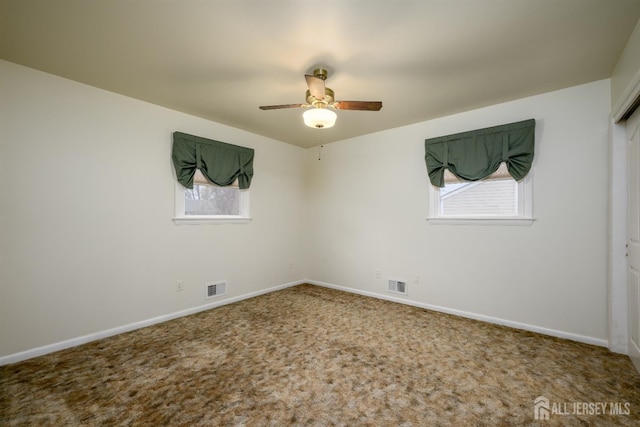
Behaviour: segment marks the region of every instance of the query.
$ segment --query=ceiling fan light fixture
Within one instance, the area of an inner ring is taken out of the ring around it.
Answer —
[[[326,108],[311,108],[303,113],[303,119],[306,126],[318,129],[324,129],[333,127],[337,118],[337,114],[333,111]]]

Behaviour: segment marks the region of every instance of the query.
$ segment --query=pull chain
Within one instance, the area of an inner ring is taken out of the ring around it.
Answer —
[[[321,136],[319,131],[317,131],[318,150],[318,160],[321,160],[321,153],[323,146],[321,143]]]

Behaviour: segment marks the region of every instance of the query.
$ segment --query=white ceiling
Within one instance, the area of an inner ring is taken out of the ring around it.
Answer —
[[[0,55],[3,59],[303,147],[331,142],[609,77],[640,15],[640,0],[314,0],[0,0]],[[383,101],[380,112],[339,111],[335,128],[320,130],[304,127],[301,109],[259,111],[258,105],[303,103],[306,87],[304,76],[319,65],[330,70],[326,85],[335,91],[337,100]]]

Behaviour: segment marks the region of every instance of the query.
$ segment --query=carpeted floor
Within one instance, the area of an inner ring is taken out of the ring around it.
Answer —
[[[103,426],[107,425],[182,426],[383,426],[640,425],[640,377],[627,357],[610,353],[607,349],[516,330],[310,285],[302,285],[9,366],[0,367],[0,425]],[[534,420],[534,400],[540,396],[548,399],[539,410],[550,415],[547,421]]]

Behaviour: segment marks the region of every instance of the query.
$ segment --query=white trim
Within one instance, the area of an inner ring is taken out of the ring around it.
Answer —
[[[638,70],[629,83],[626,88],[619,100],[616,104],[612,109],[612,116],[615,122],[620,121],[627,111],[632,105],[638,96],[640,96],[640,70]]]
[[[608,215],[608,279],[607,288],[609,349],[613,352],[624,354],[628,354],[629,331],[628,325],[627,268],[626,248],[627,238],[627,145],[626,122],[616,123],[612,117],[610,124],[609,159],[609,192]]]
[[[19,362],[58,351],[74,347],[101,339],[132,331],[146,327],[222,306],[294,286],[308,282],[301,280],[292,282],[253,292],[234,297],[219,300],[215,302],[168,314],[144,320],[102,331],[47,345],[17,353],[0,357],[0,366]]]
[[[192,217],[176,217],[172,219],[176,225],[191,225],[214,224],[245,224],[250,222],[253,219],[249,217],[223,216],[194,216]]]
[[[414,301],[403,298],[395,297],[336,285],[318,281],[308,280],[303,283],[307,283],[375,298],[399,303],[467,318],[519,329],[570,340],[599,346],[604,347],[608,347],[608,341],[606,340],[571,333],[508,320],[439,306]]]
[[[211,303],[137,322],[40,347],[0,357],[0,366],[16,363],[36,357],[77,346],[101,339],[132,331],[229,304],[306,283],[399,303],[458,316],[542,334],[604,347],[608,346],[607,340],[570,333],[507,320],[430,304],[413,301],[408,299],[370,292],[313,280],[299,280],[266,289],[221,300]]]
[[[527,226],[532,224],[536,220],[532,218],[514,218],[510,217],[482,218],[467,218],[442,217],[438,218],[427,218],[428,222],[435,225],[495,225],[518,226]]]

